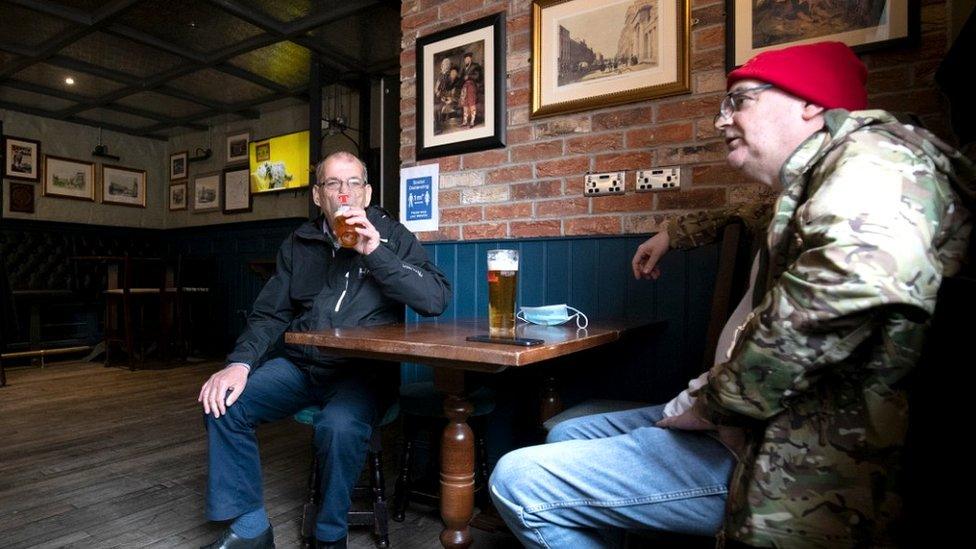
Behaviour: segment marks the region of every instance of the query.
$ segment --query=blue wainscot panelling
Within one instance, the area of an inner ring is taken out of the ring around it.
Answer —
[[[442,318],[487,318],[487,250],[499,248],[517,249],[520,257],[517,306],[532,306],[566,303],[583,311],[592,319],[615,318],[635,321],[667,320],[666,330],[647,341],[627,348],[628,356],[614,358],[631,362],[619,384],[634,387],[634,395],[618,395],[668,398],[701,369],[702,352],[718,255],[717,245],[706,246],[690,251],[670,251],[661,262],[662,276],[656,281],[634,280],[631,270],[631,260],[636,249],[648,236],[625,236],[426,243],[424,247],[453,284],[454,299]],[[403,364],[401,371],[403,383],[433,379],[429,367],[416,364]],[[408,309],[406,322],[428,321]]]

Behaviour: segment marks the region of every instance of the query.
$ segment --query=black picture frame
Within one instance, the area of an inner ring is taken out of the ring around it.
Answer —
[[[889,0],[883,4],[883,13],[888,14],[887,19],[881,18],[878,25],[859,25],[850,14],[835,14],[829,19],[846,22],[850,27],[831,34],[816,33],[804,38],[801,29],[794,29],[800,38],[761,41],[762,37],[755,37],[756,32],[762,32],[763,21],[757,21],[753,2],[742,0],[726,0],[726,71],[731,71],[765,48],[780,48],[813,41],[842,41],[859,54],[888,48],[918,45],[920,38],[920,0]],[[823,14],[811,14],[814,16],[790,18],[777,14],[770,14],[770,20],[776,21],[781,30],[783,20],[796,21],[795,25],[811,24],[810,20],[819,16],[823,19]],[[809,9],[809,4],[804,5],[789,3],[765,3],[762,9],[769,10],[780,9]],[[885,39],[876,38],[886,33],[892,37]],[[737,27],[748,27],[744,32],[737,32]],[[760,41],[757,48],[756,40]]]
[[[223,180],[222,185],[223,197],[222,210],[224,214],[230,214],[251,212],[253,203],[253,195],[250,188],[250,173],[247,167],[241,168],[228,168],[223,170]]]
[[[418,38],[416,42],[417,73],[416,84],[417,107],[415,148],[417,160],[427,159],[506,147],[506,12],[502,11],[486,17]],[[458,69],[457,81],[449,81],[450,69],[443,75],[438,73],[438,69],[445,66]],[[446,85],[440,85],[442,78]]]

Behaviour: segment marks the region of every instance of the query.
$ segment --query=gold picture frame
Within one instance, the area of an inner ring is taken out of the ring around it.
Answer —
[[[895,46],[917,44],[919,37],[919,0],[889,0],[882,2],[863,3],[860,10],[843,3],[831,4],[766,2],[756,7],[752,1],[726,0],[726,69],[730,71],[763,51],[828,40],[843,42],[859,53]]]
[[[535,118],[582,111],[681,94],[690,92],[690,0],[532,0],[532,100],[530,117]]]

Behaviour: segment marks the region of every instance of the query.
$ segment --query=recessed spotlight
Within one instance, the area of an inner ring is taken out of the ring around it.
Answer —
[[[190,21],[188,24],[189,27],[193,29],[197,29],[198,28],[198,24],[194,21]]]
[[[65,80],[65,84],[69,85],[73,85],[75,84],[75,80],[71,77],[66,77]]]

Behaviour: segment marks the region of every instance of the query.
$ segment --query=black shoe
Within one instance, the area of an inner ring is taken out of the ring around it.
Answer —
[[[264,532],[255,538],[244,538],[237,535],[228,527],[216,541],[200,549],[275,549],[272,529],[270,525]]]
[[[347,545],[347,539],[348,538],[344,537],[332,542],[324,542],[317,539],[315,541],[315,549],[346,549]]]

